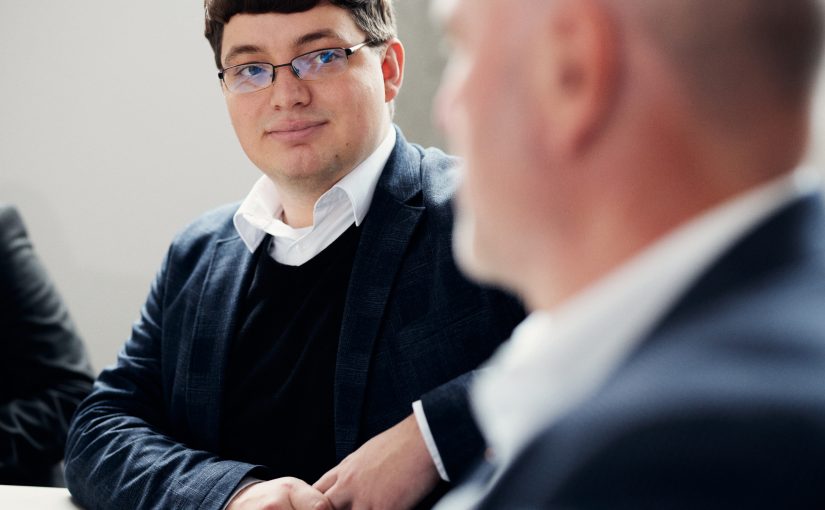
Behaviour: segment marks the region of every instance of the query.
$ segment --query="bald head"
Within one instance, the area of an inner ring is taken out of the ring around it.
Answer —
[[[660,46],[680,69],[702,102],[710,102],[714,107],[751,100],[779,100],[785,107],[792,105],[803,107],[807,104],[815,79],[823,40],[822,0],[609,0],[617,9],[634,18],[644,32],[650,35],[654,43]]]
[[[438,104],[440,117],[455,150],[466,158],[457,218],[456,251],[462,266],[476,276],[521,292],[531,307],[552,308],[693,217],[796,167],[807,143],[809,105],[822,44],[821,0],[437,0],[454,48]]]

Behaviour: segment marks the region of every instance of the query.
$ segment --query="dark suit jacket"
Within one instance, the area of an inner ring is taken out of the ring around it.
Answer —
[[[607,508],[611,509],[682,508],[825,508],[825,217],[818,197],[797,201],[769,219],[733,247],[706,272],[596,395],[542,434],[513,464],[482,508]]]
[[[62,479],[57,465],[62,457],[69,420],[76,407],[91,389],[92,376],[82,343],[74,331],[66,309],[35,254],[21,218],[13,207],[0,204],[0,484],[55,485]]]
[[[473,286],[457,273],[451,254],[452,160],[435,150],[425,150],[407,143],[399,132],[396,146],[379,181],[369,213],[364,220],[349,287],[339,345],[334,388],[336,453],[340,460],[370,438],[411,414],[411,403],[422,397],[428,420],[446,465],[457,476],[484,445],[470,415],[466,395],[467,373],[487,358],[521,318],[521,309],[503,294]],[[217,457],[224,374],[228,349],[236,329],[239,304],[253,272],[253,258],[233,228],[232,220],[237,204],[204,215],[173,242],[142,312],[114,368],[103,371],[91,396],[82,404],[70,432],[66,456],[66,480],[71,493],[87,508],[221,508],[237,485],[255,466]]]

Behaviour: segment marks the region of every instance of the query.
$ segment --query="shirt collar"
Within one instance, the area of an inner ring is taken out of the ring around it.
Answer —
[[[392,127],[387,135],[375,151],[362,163],[338,182],[333,188],[342,189],[347,195],[352,206],[355,224],[359,227],[370,207],[373,195],[381,174],[394,148],[396,141],[396,132]]]
[[[234,215],[233,222],[236,230],[248,249],[253,253],[268,233],[277,238],[297,240],[310,233],[324,222],[340,220],[339,214],[351,214],[356,225],[360,225],[369,210],[374,192],[382,172],[394,148],[397,136],[395,129],[390,128],[388,133],[373,153],[319,198],[314,207],[313,226],[295,229],[281,220],[283,209],[276,184],[268,177],[264,175],[257,181]],[[342,199],[349,205],[344,209],[330,206]],[[336,211],[336,217],[329,217],[327,211]]]

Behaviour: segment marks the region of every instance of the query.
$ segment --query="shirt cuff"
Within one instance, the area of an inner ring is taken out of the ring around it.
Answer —
[[[422,435],[429,453],[433,461],[439,475],[442,480],[449,482],[450,480],[445,468],[429,426],[426,417],[421,400],[417,400],[412,405],[413,409],[419,429]]]
[[[252,476],[247,476],[241,480],[223,508],[223,510],[226,510],[231,503],[240,491],[253,484],[258,483],[263,481]]]

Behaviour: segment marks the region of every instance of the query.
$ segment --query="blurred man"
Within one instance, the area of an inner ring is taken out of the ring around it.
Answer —
[[[392,123],[392,104],[403,82],[404,50],[396,35],[392,1],[206,0],[206,34],[214,53],[230,117],[243,150],[264,174],[244,201],[204,215],[173,242],[140,318],[115,367],[105,371],[76,416],[67,448],[66,475],[70,491],[87,508],[277,508],[281,509],[408,508],[418,504],[441,480],[459,478],[485,446],[469,411],[466,389],[471,371],[494,351],[522,317],[518,306],[503,294],[471,285],[457,271],[451,253],[453,160],[437,150],[410,145]],[[177,76],[169,76],[167,86],[191,86]]]
[[[78,405],[91,389],[93,378],[84,347],[74,328],[65,305],[36,255],[21,218],[16,209],[10,205],[0,204],[0,484],[29,485],[62,485],[63,479],[59,464],[63,454],[70,418]]]
[[[440,508],[503,508],[821,508],[825,503],[822,460],[825,456],[825,222],[821,199],[796,170],[807,143],[811,95],[822,43],[821,7],[817,0],[459,0],[439,3],[454,48],[438,111],[454,146],[467,160],[459,201],[455,238],[461,266],[476,278],[518,291],[532,312],[473,388],[473,405],[490,447],[490,462]]]

